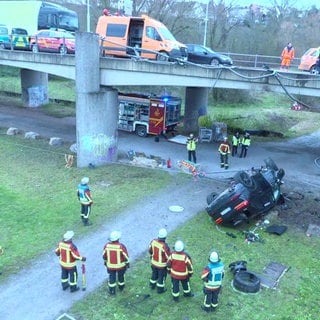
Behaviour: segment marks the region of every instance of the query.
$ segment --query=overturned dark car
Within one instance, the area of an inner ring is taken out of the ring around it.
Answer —
[[[281,194],[280,189],[285,172],[283,169],[279,169],[272,158],[264,159],[265,165],[258,169],[252,168],[250,172],[242,171],[238,172],[233,178],[229,187],[219,195],[212,193],[207,196],[207,205],[206,210],[216,224],[220,224],[235,227],[254,218],[267,212],[277,204],[284,200]]]

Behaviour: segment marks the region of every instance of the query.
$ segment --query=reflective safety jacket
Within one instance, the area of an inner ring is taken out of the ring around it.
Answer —
[[[118,241],[113,241],[106,243],[103,249],[103,258],[105,262],[106,267],[110,270],[120,270],[125,268],[129,263],[129,258],[127,248],[123,244]]]
[[[221,154],[225,155],[226,154],[230,153],[230,146],[228,142],[222,142],[219,147],[218,150],[220,153]]]
[[[167,268],[172,278],[179,280],[185,280],[192,276],[193,272],[193,267],[191,258],[187,253],[183,252],[181,252],[173,251],[170,255],[167,264]]]
[[[56,255],[59,256],[60,262],[61,267],[62,267],[66,269],[71,269],[76,266],[77,259],[78,260],[82,260],[82,257],[79,252],[77,248],[72,242],[73,241],[61,241],[55,251]]]
[[[234,146],[238,146],[240,142],[240,138],[238,134],[238,137],[237,135],[233,135],[232,140],[232,145]]]
[[[193,138],[188,138],[187,141],[187,149],[188,151],[192,151],[196,150],[196,147],[197,139]]]
[[[149,246],[149,252],[151,256],[151,265],[157,268],[166,268],[167,263],[170,253],[170,249],[166,242],[163,240],[159,239],[156,239],[152,240]]]
[[[241,142],[241,144],[246,146],[250,146],[251,142],[251,141],[250,137],[242,137]]]
[[[213,290],[217,289],[221,286],[223,277],[224,277],[224,265],[220,260],[219,262],[213,263],[210,262],[207,267],[203,270],[201,275],[201,279],[205,281],[204,284],[206,289]]]
[[[90,190],[88,185],[87,184],[83,185],[84,184],[80,184],[78,185],[77,194],[78,198],[81,204],[88,205],[93,203]]]
[[[294,59],[295,55],[295,50],[292,46],[291,48],[287,46],[286,46],[283,50],[281,55],[282,59],[290,59],[290,60]]]

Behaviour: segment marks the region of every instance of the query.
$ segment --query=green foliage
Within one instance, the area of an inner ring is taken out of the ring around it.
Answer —
[[[199,127],[203,127],[206,128],[211,129],[213,124],[213,121],[210,115],[203,115],[198,118],[198,125]]]
[[[272,132],[268,139],[280,136],[287,138],[296,137],[300,135],[309,134],[317,130],[320,119],[320,113],[310,112],[308,110],[294,111],[290,109],[292,101],[282,95],[266,93],[261,93],[255,103],[243,103],[241,104],[222,102],[213,105],[208,108],[208,112],[215,121],[226,123],[229,132],[252,130],[263,130]],[[258,137],[254,137],[255,140],[263,138]]]

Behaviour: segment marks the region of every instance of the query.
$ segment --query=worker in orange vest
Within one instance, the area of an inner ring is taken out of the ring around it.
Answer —
[[[121,235],[120,231],[112,231],[109,238],[110,242],[106,243],[103,249],[103,253],[104,265],[106,266],[109,277],[108,288],[109,286],[109,292],[112,296],[116,294],[116,288],[117,284],[120,291],[124,290],[125,284],[125,273],[129,265],[129,257],[127,249],[125,245],[119,242]]]
[[[61,279],[62,289],[65,290],[70,287],[70,291],[73,292],[78,291],[79,287],[77,285],[78,274],[77,271],[77,260],[86,261],[85,257],[81,256],[77,248],[72,241],[74,235],[74,231],[67,231],[63,237],[63,241],[59,242],[59,243],[55,251],[56,255],[59,256],[60,263],[61,269]]]
[[[281,67],[280,70],[283,70],[288,71],[290,65],[295,56],[295,50],[291,42],[289,42],[285,48],[283,50],[281,54],[281,59],[282,59],[281,63]]]
[[[218,149],[218,150],[220,154],[220,162],[221,168],[229,169],[228,157],[229,153],[230,155],[230,145],[228,141],[227,137],[224,137],[224,139],[222,143],[220,145]]]

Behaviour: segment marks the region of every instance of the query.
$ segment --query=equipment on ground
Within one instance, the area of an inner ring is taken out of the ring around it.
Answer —
[[[87,284],[86,275],[86,267],[84,261],[82,264],[82,289],[84,292],[86,289]]]

